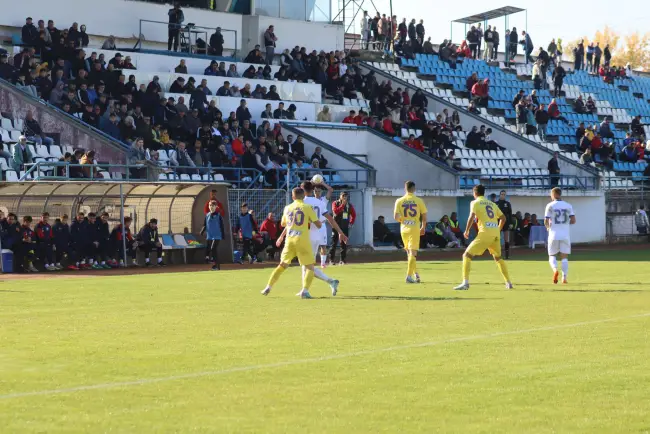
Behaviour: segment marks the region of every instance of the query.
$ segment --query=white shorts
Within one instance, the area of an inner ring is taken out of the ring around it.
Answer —
[[[571,254],[571,245],[570,240],[553,240],[548,242],[548,252],[549,256],[554,256],[560,253],[563,254]]]
[[[311,244],[314,255],[318,254],[319,248],[321,246],[327,246],[327,233],[323,226],[322,228],[317,231],[311,231],[310,236]]]

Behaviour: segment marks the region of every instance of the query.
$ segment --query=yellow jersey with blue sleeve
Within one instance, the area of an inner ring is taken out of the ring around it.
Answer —
[[[400,230],[403,243],[406,250],[418,250],[420,245],[420,232],[422,215],[427,213],[427,209],[423,200],[413,194],[409,193],[395,201],[394,215],[400,223]]]
[[[301,265],[310,265],[314,263],[314,257],[311,246],[310,239],[310,225],[314,222],[318,221],[318,217],[312,207],[301,200],[296,200],[291,204],[286,206],[283,212],[281,224],[287,228],[285,245],[281,257],[281,262],[285,263],[289,263],[297,256]]]

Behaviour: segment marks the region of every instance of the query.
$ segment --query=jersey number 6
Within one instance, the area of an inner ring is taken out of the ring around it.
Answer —
[[[491,219],[495,217],[495,215],[492,207],[490,206],[486,206],[486,212],[487,216]]]

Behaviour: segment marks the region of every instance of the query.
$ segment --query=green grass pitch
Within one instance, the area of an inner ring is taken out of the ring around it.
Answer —
[[[271,270],[155,274],[0,281],[0,433],[572,433],[637,433],[650,432],[650,283],[647,251],[578,251],[572,258],[568,285],[552,285],[547,259],[542,252],[508,262],[516,290],[506,292],[492,260],[473,261],[471,291],[457,293],[450,289],[460,281],[460,260],[419,262],[422,285],[404,284],[406,262],[329,267],[327,273],[342,280],[339,295],[333,299],[324,283],[316,280],[311,290],[316,300],[297,300],[300,272],[296,266],[285,273],[269,297],[260,296]]]

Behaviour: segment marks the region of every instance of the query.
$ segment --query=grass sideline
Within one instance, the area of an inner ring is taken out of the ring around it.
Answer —
[[[404,285],[405,262],[360,264],[325,270],[343,281],[339,295],[333,299],[324,283],[315,280],[312,292],[316,300],[298,300],[299,269],[289,269],[268,298],[260,295],[271,270],[262,270],[81,277],[5,281],[0,284],[0,423],[3,433],[62,432],[366,433],[389,432],[527,433],[566,432],[649,432],[650,392],[645,385],[650,364],[650,290],[646,251],[579,251],[572,259],[568,285],[552,285],[549,266],[543,254],[528,255],[508,262],[516,290],[506,292],[492,260],[474,261],[471,291],[458,293],[450,289],[460,281],[460,260],[421,262],[422,285]]]

